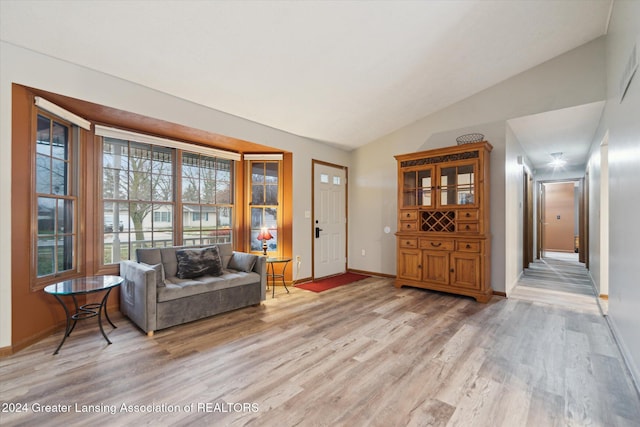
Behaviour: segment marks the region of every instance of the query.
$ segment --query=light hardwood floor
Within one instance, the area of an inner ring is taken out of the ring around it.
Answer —
[[[578,262],[578,254],[574,253],[546,252],[542,259],[537,259],[526,269],[509,297],[530,301],[546,303],[564,307],[574,310],[590,312],[596,314],[602,313],[587,270],[583,264]]]
[[[395,289],[391,279],[371,278],[318,294],[294,288],[287,294],[281,289],[259,307],[252,307],[162,331],[149,339],[123,317],[113,316],[118,328],[108,332],[113,344],[107,346],[92,321],[81,322],[56,357],[52,355],[61,335],[54,335],[10,357],[0,359],[1,401],[29,405],[30,412],[1,414],[1,425],[96,425],[119,426],[156,425],[344,426],[639,426],[640,402],[602,315],[539,302],[494,297],[488,304],[477,304],[473,299],[410,288]],[[33,412],[37,405],[71,405],[71,413]],[[123,412],[122,405],[158,405],[155,413]],[[76,412],[75,404],[81,412],[83,405],[99,405],[97,413]]]

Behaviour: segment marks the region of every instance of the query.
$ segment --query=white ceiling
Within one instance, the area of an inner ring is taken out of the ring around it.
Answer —
[[[566,162],[565,168],[569,169],[585,166],[591,142],[597,129],[604,107],[605,101],[584,105],[512,119],[508,122],[526,153],[533,169],[542,170],[548,168],[552,158],[551,153],[562,153],[562,157]]]
[[[611,0],[572,0],[352,1],[114,1],[60,1],[0,0],[0,38],[5,41],[125,79],[178,97],[298,135],[341,146],[349,150],[365,144],[602,35],[606,32]]]

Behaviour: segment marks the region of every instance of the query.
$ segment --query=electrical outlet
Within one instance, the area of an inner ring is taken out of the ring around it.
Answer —
[[[364,256],[366,256],[366,250],[364,249],[361,250],[361,255]]]

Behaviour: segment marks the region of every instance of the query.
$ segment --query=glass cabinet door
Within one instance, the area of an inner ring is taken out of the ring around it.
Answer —
[[[433,181],[433,170],[430,168],[421,170],[407,171],[403,172],[403,184],[402,207],[428,206],[432,206],[433,202],[433,192],[435,183]]]
[[[439,179],[440,189],[439,202],[440,206],[465,205],[471,205],[475,204],[475,164],[453,166],[439,168]]]

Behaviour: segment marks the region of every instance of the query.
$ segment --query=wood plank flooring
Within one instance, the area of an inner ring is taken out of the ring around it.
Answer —
[[[473,299],[412,288],[395,289],[391,279],[374,277],[318,294],[293,287],[289,295],[277,288],[276,296],[260,305],[157,332],[150,339],[121,316],[112,316],[119,328],[107,330],[113,345],[107,345],[92,321],[81,322],[56,357],[52,354],[60,338],[59,332],[16,354],[0,360],[0,401],[27,405],[28,412],[0,412],[2,426],[77,426],[81,425],[122,426],[420,426],[639,426],[640,402],[604,318],[596,313],[518,299],[493,298],[488,304],[477,304]],[[54,413],[50,410],[68,408],[70,412]]]
[[[579,311],[584,311],[596,314],[602,314],[587,270],[584,265],[578,262],[578,254],[549,252],[542,258],[531,263],[519,280],[509,297],[530,301],[556,305]]]

